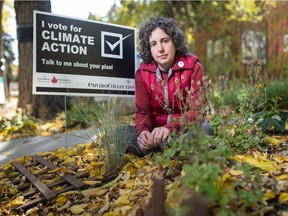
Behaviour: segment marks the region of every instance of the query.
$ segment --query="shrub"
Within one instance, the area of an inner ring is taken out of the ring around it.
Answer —
[[[219,91],[219,89],[216,89],[214,93],[216,107],[222,106],[221,101],[222,99],[223,101],[223,105],[226,106],[230,106],[234,108],[235,111],[243,101],[244,98],[245,100],[245,91],[243,91],[247,88],[247,84],[242,83],[240,80],[232,80],[234,81],[230,81],[229,87],[221,94],[223,94],[223,98],[221,98]],[[266,88],[266,95],[267,103],[265,106],[266,109],[270,109],[274,106],[276,101],[277,101],[277,107],[280,109],[287,109],[288,107],[288,94],[286,93],[288,88],[288,80],[283,81],[277,80],[273,80],[275,81],[268,81],[263,84]],[[260,111],[264,108],[262,107],[263,108],[258,111]]]
[[[267,90],[266,88],[267,94],[267,98],[275,98],[280,97],[278,101],[278,108],[283,109],[288,109],[288,96],[287,92],[288,86],[288,80],[280,81],[272,80],[274,81],[270,81],[266,82]]]

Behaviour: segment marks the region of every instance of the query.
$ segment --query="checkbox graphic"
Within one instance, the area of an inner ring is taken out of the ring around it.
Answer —
[[[112,58],[123,59],[123,42],[126,38],[130,36],[131,34],[128,35],[124,37],[123,36],[122,34],[115,33],[102,31],[101,34],[101,56],[104,57]]]

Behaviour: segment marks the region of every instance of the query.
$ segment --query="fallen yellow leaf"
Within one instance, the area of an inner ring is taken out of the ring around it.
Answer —
[[[52,133],[48,131],[44,131],[39,133],[40,135],[46,137],[44,136],[48,136],[52,134]]]
[[[101,187],[104,188],[109,188],[113,186],[115,184],[116,184],[119,179],[123,177],[121,176],[124,174],[119,174],[115,179],[110,182],[109,182]]]
[[[288,200],[288,193],[284,193],[284,192],[280,194],[279,199],[279,203],[282,203],[280,204],[287,202]]]
[[[63,187],[58,185],[59,186],[57,186],[53,188],[55,191],[59,191],[63,189]]]
[[[135,196],[142,195],[146,192],[144,189],[140,189],[136,190],[130,193],[131,196]]]
[[[128,194],[131,194],[131,190],[129,189],[125,189],[127,188],[123,189],[119,189],[119,194],[120,196]]]
[[[278,156],[280,157],[273,157],[273,160],[278,163],[281,163],[288,162],[288,157],[282,157]]]
[[[13,200],[11,204],[13,205],[17,205],[25,203],[24,202],[24,197],[22,196],[21,196],[17,197],[17,198]]]
[[[10,215],[11,214],[10,211],[9,211],[5,209],[0,209],[0,214],[3,215]]]
[[[55,207],[58,207],[64,205],[67,200],[68,199],[64,196],[60,195],[56,200]]]
[[[86,197],[89,196],[101,196],[107,193],[108,189],[103,189],[105,188],[97,187],[99,188],[95,188],[83,190],[81,192],[82,195]]]
[[[244,174],[243,173],[243,171],[241,170],[230,170],[228,171],[231,175],[236,176]]]
[[[48,171],[49,175],[51,173],[60,172],[58,171],[66,172],[66,169],[64,167],[61,167],[51,170]]]
[[[273,136],[273,137],[283,143],[283,142],[287,142],[288,140],[288,136]],[[287,123],[287,125],[288,125],[288,124]]]
[[[90,185],[91,186],[101,183],[101,181],[81,181],[86,185]]]
[[[236,177],[230,176],[229,174],[225,173],[224,173],[222,177],[216,180],[215,183],[220,191],[223,187],[231,188],[232,187],[231,184],[232,181],[236,180]]]
[[[259,162],[256,164],[250,163],[250,165],[254,166],[261,169],[265,171],[277,171],[277,169],[274,165],[273,162],[269,161],[270,162]]]
[[[278,176],[277,175],[276,180],[280,181],[283,180],[288,180],[288,174],[284,174],[282,175]]]
[[[66,204],[58,208],[56,208],[56,211],[59,212],[64,210],[70,207],[71,203],[71,201],[69,200],[66,201],[68,202],[64,203]]]
[[[28,209],[25,214],[26,216],[33,215],[37,215],[38,211],[39,211],[38,207],[33,207],[35,208]]]
[[[263,199],[263,201],[267,201],[267,200],[275,198],[276,195],[274,191],[270,190],[269,190],[264,194]]]
[[[282,143],[277,139],[274,137],[267,136],[264,138],[264,142],[265,141],[269,144],[274,145],[272,146],[276,146]]]
[[[230,158],[239,162],[246,163],[247,163],[254,167],[256,167],[265,171],[277,171],[277,164],[273,161],[268,161],[270,160],[264,161],[261,160],[259,161],[250,155],[235,155]]]
[[[84,212],[86,207],[88,204],[81,204],[79,205],[75,205],[71,207],[70,208],[70,212],[73,214],[77,214],[75,215],[80,214]]]
[[[129,200],[130,195],[128,194],[127,194],[120,196],[114,203],[115,205],[120,206],[127,205],[131,205],[131,202]]]
[[[253,154],[253,157],[259,161],[261,160],[266,161],[268,161],[267,156],[268,156],[267,152],[263,153],[258,152],[260,151],[255,151],[251,154]]]

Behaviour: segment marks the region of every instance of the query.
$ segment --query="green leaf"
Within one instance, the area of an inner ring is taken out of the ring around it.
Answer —
[[[280,120],[276,119],[273,119],[273,121],[279,131],[280,130],[282,133],[285,129],[285,125],[286,127],[285,121]]]
[[[279,115],[282,121],[283,120],[285,122],[287,122],[288,120],[288,112],[280,111],[279,110]]]
[[[168,156],[165,161],[165,166],[169,166],[171,164],[171,160]]]
[[[272,125],[273,123],[273,119],[271,118],[265,118],[260,124],[261,127],[264,132],[268,130]]]

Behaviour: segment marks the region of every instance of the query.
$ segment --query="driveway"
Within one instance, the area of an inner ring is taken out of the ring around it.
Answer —
[[[19,158],[25,155],[35,155],[36,153],[48,151],[52,151],[58,148],[63,147],[67,147],[82,143],[88,143],[92,142],[93,135],[90,129],[86,129],[84,130],[80,130],[67,133],[52,135],[45,137],[38,136],[32,137],[21,138],[3,142],[0,142],[0,164],[7,164],[10,160],[14,160],[15,158]]]

